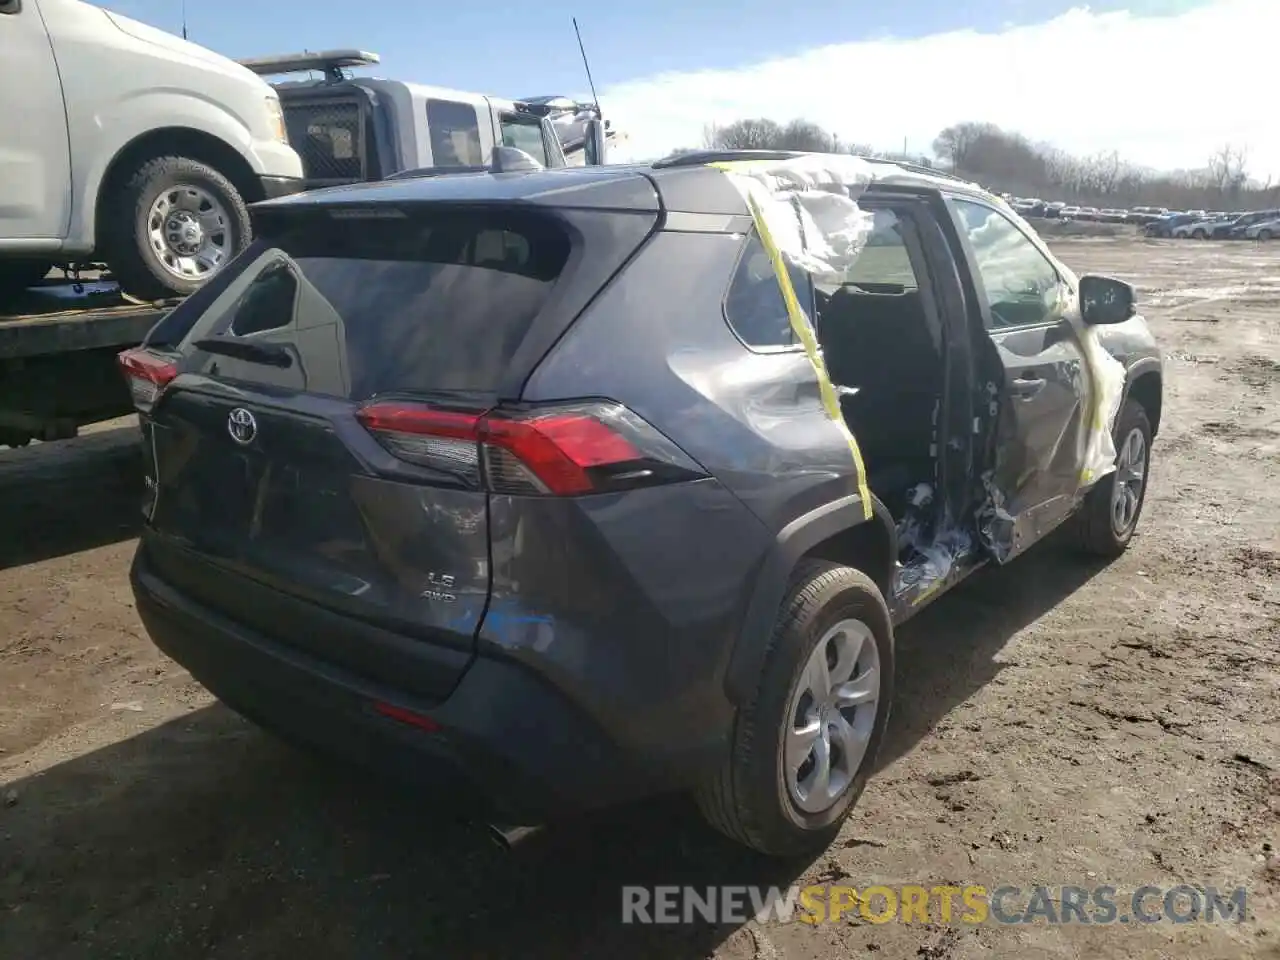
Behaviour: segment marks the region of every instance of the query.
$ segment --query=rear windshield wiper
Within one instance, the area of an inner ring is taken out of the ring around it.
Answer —
[[[193,347],[211,353],[220,354],[249,362],[284,368],[290,367],[293,362],[292,356],[288,350],[279,345],[244,339],[225,337],[211,337],[195,341]]]

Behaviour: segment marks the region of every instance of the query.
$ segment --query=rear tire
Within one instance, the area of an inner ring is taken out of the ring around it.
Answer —
[[[1192,232],[1192,238],[1199,240],[1203,240],[1207,239],[1207,235],[1205,231],[1201,229],[1197,229]]]
[[[1114,559],[1125,551],[1135,531],[1145,499],[1148,484],[1152,435],[1149,419],[1143,407],[1131,398],[1124,403],[1117,420],[1115,434],[1117,454],[1117,469],[1099,481],[1088,493],[1072,521],[1077,547],[1087,554]],[[1138,448],[1137,464],[1127,462]],[[1118,489],[1120,484],[1126,484],[1129,492],[1125,493]],[[1134,466],[1140,467],[1140,475],[1135,481]],[[1122,508],[1119,499],[1123,495],[1127,502]]]
[[[730,838],[771,857],[809,857],[831,844],[870,777],[889,717],[893,693],[894,658],[892,625],[885,599],[870,577],[856,569],[809,559],[798,566],[775,625],[757,688],[739,710],[728,756],[719,770],[697,789],[695,797],[706,821]],[[831,700],[819,704],[811,694],[817,669],[823,678],[840,680],[847,666],[849,680],[831,688]],[[873,669],[876,674],[874,703],[867,698]],[[793,772],[790,757],[807,757]],[[828,778],[820,777],[824,750]]]
[[[232,183],[223,174],[207,164],[184,157],[168,156],[148,160],[128,179],[118,197],[105,207],[108,220],[102,227],[107,262],[124,292],[150,300],[189,295],[247,247],[252,232],[246,203]]]
[[[1272,231],[1268,229],[1264,229],[1259,231],[1257,237],[1258,241],[1267,242],[1272,239],[1273,235]]]

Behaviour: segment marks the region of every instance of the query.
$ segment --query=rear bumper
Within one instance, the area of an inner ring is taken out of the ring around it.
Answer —
[[[662,788],[662,778],[608,739],[601,727],[535,673],[513,662],[477,656],[447,700],[434,705],[371,681],[259,634],[184,596],[152,573],[140,548],[130,573],[139,616],[155,644],[228,706],[269,730],[413,786],[433,789],[478,815],[532,824],[636,798]],[[430,732],[384,716],[375,708],[380,702],[432,719],[440,728]]]
[[[271,200],[303,192],[306,187],[306,181],[300,178],[269,176],[260,176],[259,180],[263,193],[264,199]]]

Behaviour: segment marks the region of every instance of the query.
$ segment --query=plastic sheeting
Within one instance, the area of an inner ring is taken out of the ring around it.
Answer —
[[[737,161],[718,165],[729,175],[756,216],[763,217],[783,257],[813,275],[818,282],[840,283],[860,254],[873,227],[873,217],[858,206],[855,198],[874,178],[874,165],[856,157],[814,154],[780,161]]]
[[[947,186],[948,181],[891,164],[871,163],[857,157],[816,154],[778,160],[749,160],[718,163],[744,197],[762,234],[769,234],[780,256],[814,276],[818,282],[841,283],[864,247],[873,225],[873,217],[857,205],[857,197],[873,180],[882,179]],[[1004,202],[988,194],[987,200],[1015,223],[1062,272],[1067,283],[1057,285],[1055,308],[1068,324],[1083,355],[1090,386],[1088,424],[1079,453],[1081,489],[1113,471],[1116,452],[1112,433],[1125,385],[1125,368],[1102,346],[1096,330],[1082,322],[1076,293],[1077,277],[1055,259],[1036,233]],[[826,409],[848,436],[862,491],[866,492],[865,473],[855,438],[849,432],[838,410],[837,389],[827,377],[813,322],[799,306],[784,270],[778,273],[794,324],[808,351],[824,394],[831,398]],[[980,513],[989,523],[979,523],[998,560],[1008,552],[1012,523],[1003,494],[987,477],[988,502]],[[940,572],[967,546],[956,542],[936,557]]]

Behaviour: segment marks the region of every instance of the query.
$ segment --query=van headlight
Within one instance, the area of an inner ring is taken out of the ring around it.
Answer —
[[[283,111],[281,103],[277,96],[273,95],[266,98],[267,111],[272,132],[279,141],[288,144],[289,140],[285,124]]]

